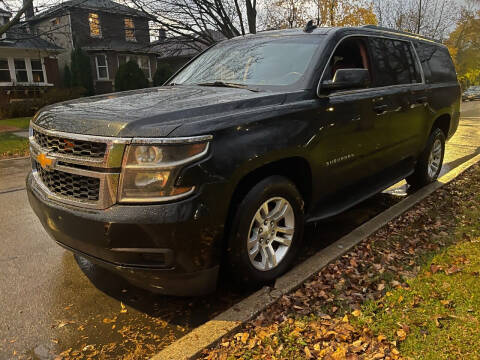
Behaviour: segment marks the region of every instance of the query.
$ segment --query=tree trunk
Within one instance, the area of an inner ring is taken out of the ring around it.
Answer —
[[[22,7],[17,13],[12,20],[1,26],[0,27],[0,36],[7,32],[11,27],[18,23],[21,17],[26,11],[28,8],[32,6],[33,2],[33,0],[25,0]]]
[[[422,0],[419,0],[418,16],[417,23],[417,34],[420,34],[421,26],[422,19],[421,21],[422,15]]]
[[[256,21],[257,17],[256,4],[256,0],[246,0],[246,7],[248,23],[249,31],[250,33],[255,34],[256,32]]]

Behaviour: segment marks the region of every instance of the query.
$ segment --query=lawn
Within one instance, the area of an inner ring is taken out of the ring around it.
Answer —
[[[16,118],[0,120],[0,127],[3,125],[7,126],[16,127],[22,129],[28,129],[31,118],[32,117],[23,117],[21,118]]]
[[[456,226],[452,229],[450,234],[441,240],[444,244],[452,244],[437,252],[424,263],[418,276],[410,280],[403,286],[386,293],[386,296],[378,301],[367,302],[362,308],[362,314],[359,318],[359,325],[368,327],[378,334],[385,334],[389,340],[401,341],[399,348],[402,355],[420,359],[450,359],[457,358],[480,359],[480,184],[480,173],[477,166],[477,174],[468,185],[471,198],[462,204],[456,217]]]
[[[210,360],[231,359],[336,359],[480,359],[480,166],[476,165],[451,183],[445,186],[381,229],[355,248],[325,268],[293,293],[283,296],[280,300],[242,328],[236,335],[224,337],[219,344],[203,352],[202,358]]]
[[[28,139],[17,136],[11,133],[0,133],[0,158],[3,158],[19,156],[24,156],[28,155],[29,151],[29,144]]]

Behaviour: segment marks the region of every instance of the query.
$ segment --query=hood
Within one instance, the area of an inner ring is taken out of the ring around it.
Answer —
[[[90,135],[128,137],[166,137],[179,127],[196,119],[209,117],[216,118],[222,114],[231,115],[258,107],[281,104],[285,97],[285,94],[268,92],[253,92],[246,89],[177,85],[116,93],[79,99],[49,106],[41,110],[34,118],[33,122],[39,126],[51,130]]]

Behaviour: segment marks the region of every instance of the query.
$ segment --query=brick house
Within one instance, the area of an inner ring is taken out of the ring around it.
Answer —
[[[58,46],[38,37],[32,36],[26,24],[22,23],[12,27],[4,34],[0,38],[0,102],[7,102],[11,99],[36,96],[51,87],[59,85],[60,81],[57,57],[63,50]],[[7,23],[12,14],[10,12],[0,9],[0,25]]]
[[[127,6],[108,0],[69,0],[27,19],[32,29],[43,38],[67,50],[59,56],[59,66],[62,74],[65,65],[70,65],[70,53],[76,47],[80,47],[89,54],[92,70],[95,92],[99,94],[114,91],[114,79],[119,66],[125,62],[132,60],[136,62],[151,82],[156,70],[156,57],[150,49],[150,42],[149,17],[143,13]]]

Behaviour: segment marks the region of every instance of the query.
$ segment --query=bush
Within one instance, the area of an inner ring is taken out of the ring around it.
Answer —
[[[87,94],[87,90],[81,87],[77,87],[69,89],[62,89],[54,88],[49,90],[40,96],[26,99],[20,99],[7,103],[0,104],[0,118],[11,118],[32,116],[41,108],[48,105],[81,97]]]
[[[63,87],[66,88],[71,88],[72,86],[72,74],[68,65],[65,65],[64,70],[63,83]]]
[[[129,61],[118,68],[115,79],[115,91],[122,91],[139,89],[148,87],[148,82],[143,72],[134,61]]]
[[[71,87],[81,87],[87,90],[87,95],[94,95],[94,89],[91,71],[90,57],[78,46],[71,54]]]
[[[157,69],[154,75],[153,81],[153,85],[156,86],[162,86],[174,73],[174,71],[171,66],[167,63],[160,63],[157,65]]]

